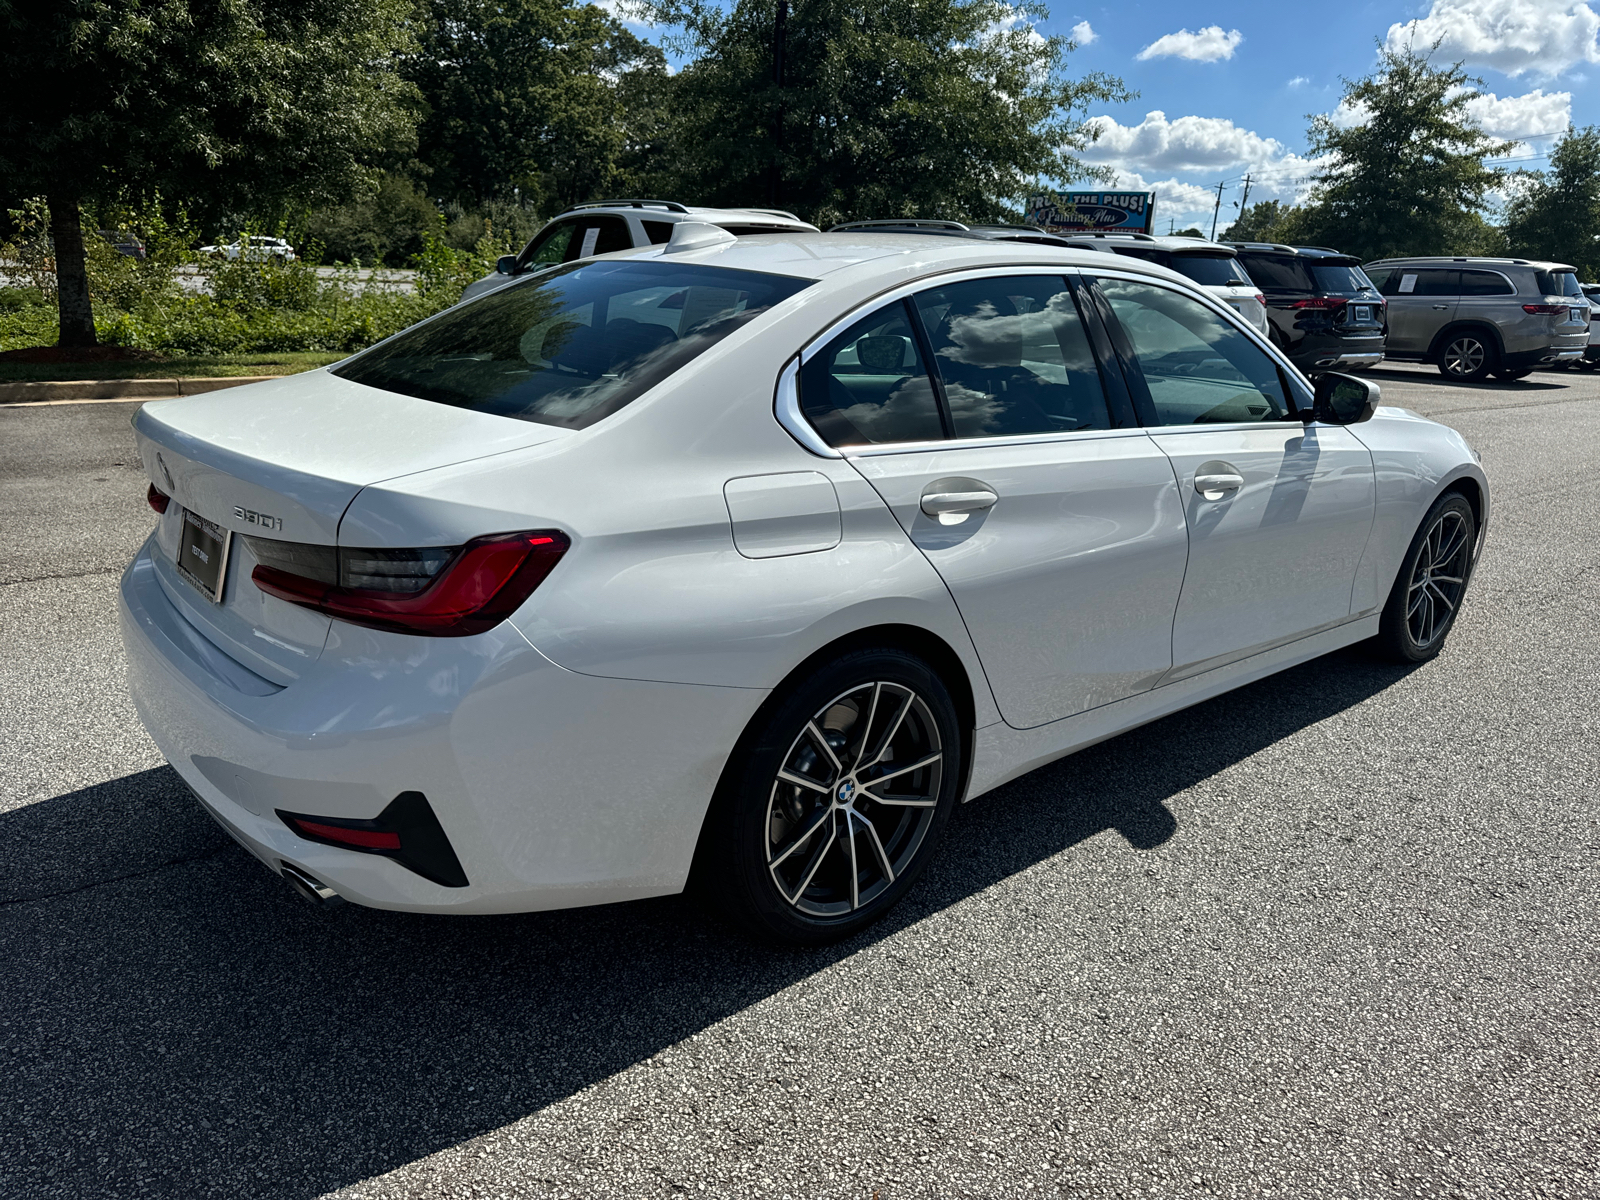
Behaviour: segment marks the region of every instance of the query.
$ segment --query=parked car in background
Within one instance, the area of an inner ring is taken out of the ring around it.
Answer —
[[[1435,363],[1442,374],[1456,382],[1475,382],[1492,374],[1505,381],[1522,378],[1538,367],[1569,364],[1583,359],[1591,335],[1590,306],[1571,265],[1520,259],[1452,257],[1414,257],[1379,260],[1368,264],[1366,270],[1388,302],[1390,329],[1387,354],[1389,358]]]
[[[1327,248],[1267,243],[1231,242],[1244,269],[1264,295],[1271,338],[1300,369],[1308,373],[1376,365],[1385,355],[1386,317],[1384,300],[1363,272],[1358,259]]]
[[[1237,251],[1231,246],[1190,237],[1106,232],[1070,235],[1067,242],[1076,247],[1108,251],[1165,266],[1193,280],[1233,308],[1264,334],[1269,334],[1266,299],[1239,261]]]
[[[497,289],[513,278],[596,255],[669,242],[676,224],[687,222],[713,225],[738,236],[787,232],[819,232],[816,227],[783,210],[746,208],[724,209],[690,206],[673,201],[641,199],[615,199],[579,204],[552,219],[517,255],[503,256],[497,263],[495,272],[467,286],[461,299],[470,300]]]
[[[265,261],[275,259],[286,261],[295,261],[297,256],[290,243],[281,238],[261,235],[251,235],[231,243],[202,246],[199,250],[200,254],[217,256],[232,261],[243,259],[249,261]]]
[[[931,219],[896,218],[867,220],[843,223],[829,228],[832,233],[847,232],[912,233],[939,236],[952,236],[994,241],[1006,241],[1067,247],[1073,244],[1067,239],[1032,225],[988,224],[971,225],[951,220]]]
[[[143,262],[147,257],[147,247],[137,235],[121,230],[98,230],[98,235],[108,242],[121,254]]]
[[[1600,284],[1579,284],[1590,304],[1590,332],[1582,364],[1591,367],[1600,363]]]

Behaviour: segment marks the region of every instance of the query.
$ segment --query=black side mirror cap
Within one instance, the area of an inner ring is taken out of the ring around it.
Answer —
[[[1303,411],[1299,414],[1305,423],[1317,422],[1334,425],[1350,425],[1370,420],[1381,401],[1381,389],[1375,382],[1347,374],[1329,372],[1321,375],[1316,379],[1313,406],[1309,412]]]
[[[513,276],[518,273],[517,255],[502,255],[496,261],[496,272],[502,275]]]

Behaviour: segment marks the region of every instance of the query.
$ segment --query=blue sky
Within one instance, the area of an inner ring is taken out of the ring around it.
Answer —
[[[1124,187],[1151,186],[1157,191],[1157,225],[1199,223],[1208,234],[1216,183],[1225,179],[1221,226],[1228,223],[1246,171],[1255,177],[1250,199],[1296,198],[1310,169],[1305,159],[1307,113],[1337,111],[1343,90],[1339,78],[1364,75],[1374,66],[1377,40],[1414,38],[1419,47],[1441,38],[1440,60],[1463,59],[1494,99],[1480,102],[1474,114],[1489,133],[1521,141],[1509,166],[1541,168],[1556,133],[1571,119],[1580,125],[1600,120],[1595,78],[1600,62],[1600,13],[1589,4],[1557,0],[1431,0],[1427,3],[1200,4],[1153,0],[1149,2],[1094,5],[1053,4],[1040,32],[1076,34],[1082,44],[1067,60],[1073,76],[1097,69],[1118,76],[1140,96],[1131,102],[1092,109],[1103,135],[1088,157],[1117,171]]]

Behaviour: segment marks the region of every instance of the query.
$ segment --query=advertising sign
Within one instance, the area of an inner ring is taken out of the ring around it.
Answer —
[[[1073,191],[1061,193],[1043,193],[1029,197],[1026,203],[1024,220],[1052,232],[1114,231],[1132,233],[1153,233],[1154,192],[1089,192]]]

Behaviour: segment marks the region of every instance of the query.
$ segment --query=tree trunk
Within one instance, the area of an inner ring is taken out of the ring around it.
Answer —
[[[59,345],[63,347],[84,347],[97,345],[90,297],[79,203],[77,199],[53,195],[48,198],[50,226],[57,280],[59,320]]]

